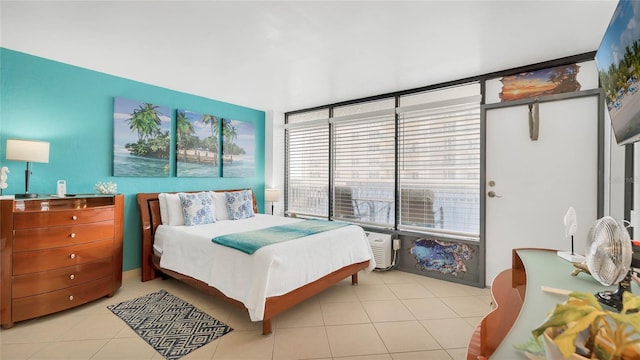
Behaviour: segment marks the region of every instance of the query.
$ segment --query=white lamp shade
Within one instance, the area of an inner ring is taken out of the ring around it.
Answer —
[[[279,199],[280,195],[280,191],[277,189],[265,189],[265,201],[273,202],[277,202]]]
[[[6,160],[12,160],[30,162],[49,163],[49,142],[31,140],[7,139],[6,148]]]

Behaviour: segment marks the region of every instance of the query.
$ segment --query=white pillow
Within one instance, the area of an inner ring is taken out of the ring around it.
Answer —
[[[168,220],[168,224],[166,225],[173,226],[177,226],[184,225],[184,216],[182,210],[182,205],[179,197],[179,193],[171,194],[167,193],[165,196],[167,206]]]
[[[182,210],[184,217],[184,225],[189,226],[216,223],[214,204],[214,199],[211,193],[207,191],[204,192],[194,193],[181,193],[179,196],[182,206]]]
[[[215,216],[218,221],[223,220],[229,220],[229,217],[226,205],[226,197],[224,192],[210,192],[213,194],[214,200]]]
[[[161,222],[164,226],[169,224],[169,216],[167,202],[166,197],[167,193],[159,193],[158,196],[160,210]]]

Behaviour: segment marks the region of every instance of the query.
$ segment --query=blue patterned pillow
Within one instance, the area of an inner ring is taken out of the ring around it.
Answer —
[[[180,193],[179,196],[182,206],[182,210],[184,218],[184,222],[187,226],[207,224],[216,222],[214,207],[214,199],[210,192],[201,192],[199,193]]]
[[[228,210],[229,219],[235,220],[254,217],[252,192],[249,190],[242,190],[244,191],[225,192],[227,210]]]

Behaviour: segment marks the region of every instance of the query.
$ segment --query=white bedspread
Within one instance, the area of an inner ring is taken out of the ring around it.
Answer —
[[[352,225],[308,236],[263,247],[251,255],[232,248],[213,243],[211,238],[235,232],[255,230],[267,227],[303,221],[299,219],[257,214],[253,218],[238,220],[225,220],[211,224],[195,226],[170,226],[160,225],[155,234],[155,248],[162,252],[160,266],[200,280],[216,288],[229,297],[240,301],[247,307],[252,321],[259,321],[263,319],[265,301],[267,297],[282,295],[288,292],[322,277],[347,265],[370,260],[368,271],[375,269],[375,261],[365,233],[361,227]]]

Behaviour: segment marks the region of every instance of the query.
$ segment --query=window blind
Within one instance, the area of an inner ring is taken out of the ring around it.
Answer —
[[[286,153],[287,158],[286,185],[286,193],[287,213],[313,217],[328,218],[329,214],[329,129],[328,121],[325,119],[320,121],[309,121],[285,125]]]
[[[330,119],[333,133],[333,157],[332,161],[334,194],[333,200],[333,218],[348,221],[391,228],[394,224],[395,214],[395,119],[394,102],[390,102],[388,109],[342,116],[337,116]]]
[[[480,95],[441,100],[429,103],[398,108],[399,125],[399,169],[400,206],[399,228],[432,231],[473,238],[479,238],[480,202],[479,186],[480,178]]]

